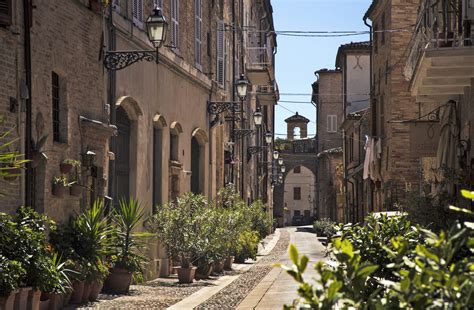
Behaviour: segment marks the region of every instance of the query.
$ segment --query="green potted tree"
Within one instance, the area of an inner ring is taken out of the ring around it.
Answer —
[[[71,172],[73,168],[74,168],[79,165],[80,165],[80,162],[76,160],[70,159],[64,159],[60,164],[60,172],[63,174],[67,174]]]
[[[178,277],[180,283],[193,283],[196,271],[196,267],[192,264],[199,258],[199,254],[204,252],[198,248],[203,247],[202,242],[203,238],[201,222],[203,218],[200,218],[203,208],[207,203],[203,196],[190,193],[178,198],[176,203],[171,203],[162,205],[156,207],[156,212],[150,220],[149,225],[150,231],[156,234],[160,240],[165,246],[171,257],[180,261],[180,265],[177,269]]]
[[[145,216],[144,209],[137,200],[131,198],[127,201],[121,200],[118,207],[113,211],[112,218],[113,223],[112,242],[113,246],[111,260],[112,267],[109,274],[104,283],[103,291],[113,294],[123,294],[128,292],[133,276],[140,277],[143,275],[145,263],[147,262],[147,258],[140,253],[145,244],[141,241],[137,231]]]

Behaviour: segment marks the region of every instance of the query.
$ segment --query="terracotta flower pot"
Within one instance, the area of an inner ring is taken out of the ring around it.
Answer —
[[[92,282],[91,285],[91,289],[89,297],[90,302],[91,301],[96,301],[99,295],[102,290],[103,286],[103,281],[99,280]]]
[[[60,172],[63,174],[67,174],[72,170],[73,166],[72,164],[66,163],[60,163]]]
[[[41,291],[37,289],[34,289],[29,291],[28,296],[27,309],[30,310],[39,310],[40,303]]]
[[[73,184],[70,188],[70,195],[73,196],[77,197],[81,196],[82,192],[82,186],[78,184]]]
[[[225,262],[226,261],[222,260],[218,262],[214,262],[213,264],[213,268],[212,268],[214,273],[219,273],[217,274],[223,273],[224,269]]]
[[[82,302],[82,298],[84,290],[84,281],[75,281],[72,286],[73,290],[69,301],[70,304],[78,304]]]
[[[16,296],[19,291],[20,290],[14,290],[16,291],[12,291],[8,296],[0,297],[0,309],[9,310],[13,310],[14,308],[15,300]]]
[[[11,181],[9,182],[16,180],[19,174],[20,176],[21,172],[21,168],[15,167],[11,167],[2,171],[9,174],[8,176],[4,176],[4,179],[7,181]]]
[[[33,289],[30,287],[26,287],[24,288],[20,288],[19,292],[17,293],[15,297],[14,308],[16,310],[22,310],[27,308],[28,300],[28,296],[29,292]]]
[[[234,261],[234,256],[230,256],[226,258],[224,264],[224,269],[227,270],[232,270],[232,265]]]
[[[41,152],[32,152],[30,160],[31,160],[30,165],[33,169],[38,167],[42,160],[43,156]]]
[[[49,299],[42,300],[40,299],[39,309],[42,310],[49,310],[51,300]]]
[[[66,192],[67,188],[67,187],[61,184],[53,184],[52,193],[55,196],[59,198],[62,198]]]
[[[177,270],[179,283],[193,283],[195,276],[196,271],[197,267],[193,267],[187,268],[178,267],[176,268]]]
[[[203,279],[209,279],[213,269],[212,268],[212,264],[201,264],[201,265],[197,267],[195,278],[198,280]]]
[[[49,307],[45,309],[54,310],[59,310],[63,308],[64,297],[62,294],[50,293],[42,293],[41,297],[40,306],[40,310],[42,306],[41,302],[45,300],[49,300],[48,306]]]
[[[89,295],[90,297],[92,283],[86,281],[84,284],[84,287],[82,297],[82,303],[87,303],[89,300]]]
[[[61,309],[66,306],[70,304],[70,300],[72,295],[72,291],[69,291],[69,292],[62,295],[61,294],[62,302],[60,305],[60,308],[58,309]]]
[[[124,269],[116,268],[112,268],[111,272],[104,282],[104,292],[112,294],[126,294],[129,290],[132,278],[132,273]]]

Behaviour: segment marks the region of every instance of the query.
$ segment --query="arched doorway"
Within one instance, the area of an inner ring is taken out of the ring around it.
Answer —
[[[201,187],[200,185],[201,167],[200,163],[201,155],[201,148],[198,141],[197,141],[196,137],[192,137],[191,142],[191,169],[192,173],[191,178],[191,191],[196,194],[198,194],[202,193]]]
[[[118,131],[118,135],[116,138],[116,147],[115,170],[116,175],[115,178],[115,187],[113,200],[116,207],[120,200],[124,199],[128,200],[130,196],[130,146],[131,126],[131,122],[126,112],[122,107],[118,107],[116,111],[116,123]]]

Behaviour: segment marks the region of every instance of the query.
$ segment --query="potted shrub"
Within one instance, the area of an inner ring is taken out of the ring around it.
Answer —
[[[0,283],[0,309],[13,309],[15,298],[17,294],[21,278],[25,276],[26,272],[25,270],[18,261],[10,260],[0,254],[0,268],[1,272]]]
[[[60,177],[55,177],[53,180],[52,194],[57,197],[60,198],[62,198],[67,191],[70,186],[70,185],[68,182],[66,177],[62,176]]]
[[[19,175],[21,175],[22,169],[22,162],[17,160],[16,155],[11,154],[14,156],[12,156],[5,161],[2,165],[1,171],[3,176],[6,181],[12,181],[16,180]]]
[[[80,162],[76,160],[70,159],[66,159],[60,163],[60,170],[62,174],[67,174],[71,172],[73,168],[74,168],[79,165],[80,165]]]
[[[156,207],[156,212],[149,222],[149,230],[156,233],[161,242],[165,245],[171,257],[179,259],[181,266],[177,268],[178,278],[180,283],[192,283],[197,269],[191,264],[201,252],[199,248],[202,244],[202,237],[200,221],[203,208],[207,203],[202,196],[189,193],[182,197],[178,198],[176,203],[170,203]]]
[[[73,270],[69,268],[71,261],[63,261],[58,253],[54,252],[52,255],[52,266],[55,271],[54,274],[56,275],[42,290],[40,301],[40,308],[51,309],[51,310],[62,309],[64,301],[64,296],[72,291],[72,286],[71,279],[74,274]]]
[[[129,201],[121,200],[118,207],[113,211],[112,218],[114,229],[112,233],[113,253],[111,260],[112,267],[109,274],[104,283],[104,291],[113,294],[123,294],[128,292],[133,276],[142,277],[144,270],[144,265],[148,259],[140,253],[144,245],[140,240],[136,230],[143,219],[145,214],[143,208],[137,200],[130,198]]]

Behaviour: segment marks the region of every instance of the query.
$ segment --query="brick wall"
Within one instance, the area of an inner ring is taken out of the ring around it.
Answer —
[[[369,16],[376,30],[389,29],[404,29],[408,31],[385,32],[385,43],[382,43],[382,34],[378,33],[374,38],[377,48],[373,54],[373,82],[372,91],[376,106],[376,119],[372,120],[376,127],[376,136],[382,138],[381,170],[382,184],[377,192],[376,209],[381,210],[396,199],[402,199],[405,195],[405,190],[410,188],[414,190],[418,189],[420,163],[418,158],[410,152],[410,141],[409,124],[396,123],[397,121],[414,119],[418,117],[418,106],[409,91],[409,84],[404,78],[402,72],[407,56],[407,47],[411,38],[411,30],[417,19],[417,11],[419,4],[419,0],[385,0],[379,2]],[[385,15],[385,27],[381,26],[383,17]]]
[[[21,139],[7,148],[1,149],[0,151],[16,151],[23,153],[24,140],[22,139],[22,123],[24,115],[23,111],[25,102],[20,96],[20,85],[22,80],[25,81],[26,77],[24,74],[24,54],[23,43],[24,39],[23,22],[23,8],[20,1],[12,1],[13,5],[13,25],[6,27],[0,27],[0,130],[0,136],[6,132],[12,130],[11,134],[4,139],[0,140],[0,144],[19,138]],[[7,181],[0,177],[0,212],[4,212],[13,213],[17,207],[21,205],[23,200],[23,191],[21,178],[11,181]],[[10,105],[11,99],[18,104],[13,111],[10,109]]]

